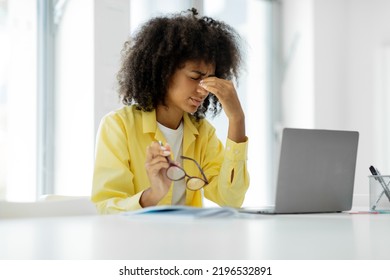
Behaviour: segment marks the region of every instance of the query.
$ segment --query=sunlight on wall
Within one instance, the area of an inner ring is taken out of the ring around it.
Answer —
[[[0,35],[5,37],[8,42],[9,49],[3,49],[7,44],[3,44],[1,52],[6,51],[3,58],[8,60],[8,68],[4,71],[5,75],[1,79],[0,85],[2,90],[0,104],[1,115],[0,140],[2,148],[0,152],[2,166],[7,172],[1,172],[0,187],[0,198],[16,201],[35,199],[36,193],[36,133],[37,104],[36,99],[37,95],[36,88],[36,12],[35,2],[27,0],[13,0],[7,2],[6,13],[7,20],[3,22],[5,28]]]
[[[93,0],[82,1],[70,0],[67,4],[57,31],[56,42],[57,46],[56,53],[56,94],[55,145],[54,192],[59,194],[76,195],[86,195],[90,193],[93,163],[94,143],[93,111],[94,97],[94,87],[93,80],[94,66],[93,59],[94,55],[93,24]]]

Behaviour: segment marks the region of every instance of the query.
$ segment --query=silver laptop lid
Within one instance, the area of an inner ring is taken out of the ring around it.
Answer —
[[[285,128],[283,133],[279,165],[275,203],[275,213],[282,213],[338,212],[350,210],[352,206],[356,161],[359,133],[355,131],[345,131]]]

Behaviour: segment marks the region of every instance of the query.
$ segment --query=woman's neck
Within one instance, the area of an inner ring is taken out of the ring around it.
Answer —
[[[183,118],[183,112],[173,111],[175,110],[170,110],[168,107],[160,105],[161,106],[157,106],[156,111],[156,118],[159,123],[171,129],[177,129],[179,126]]]

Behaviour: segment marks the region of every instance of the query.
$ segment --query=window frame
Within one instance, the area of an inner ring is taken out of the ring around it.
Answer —
[[[51,0],[37,0],[38,21],[37,25],[38,46],[37,61],[38,84],[37,95],[38,100],[37,104],[38,118],[37,161],[37,199],[45,194],[54,193],[54,166],[55,162],[54,155],[55,135],[54,131],[55,105],[55,46],[54,38],[55,34],[55,25],[54,21],[55,11],[55,3]]]

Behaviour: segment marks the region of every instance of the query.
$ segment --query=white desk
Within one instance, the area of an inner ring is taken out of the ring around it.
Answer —
[[[19,219],[0,220],[0,259],[167,259],[326,259],[390,259],[390,215],[346,214],[277,215],[272,216],[262,215],[247,218],[184,219],[175,220],[169,219],[143,219],[120,216],[86,216]]]

